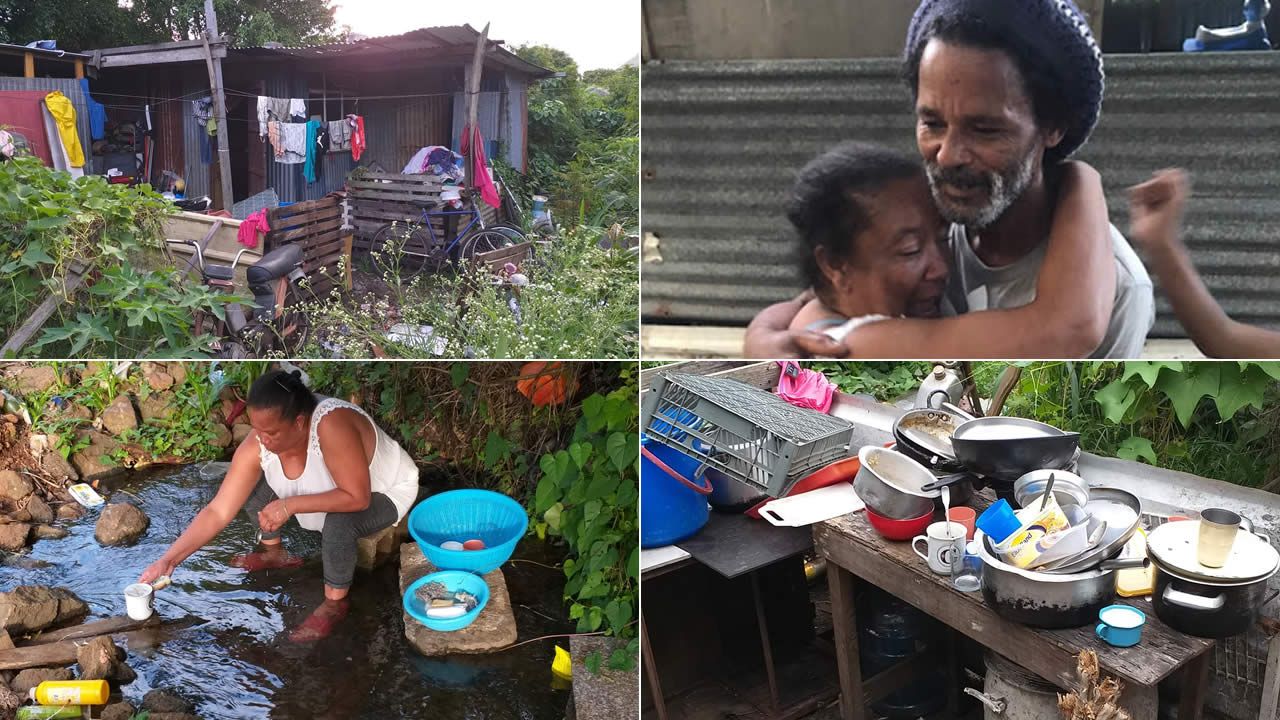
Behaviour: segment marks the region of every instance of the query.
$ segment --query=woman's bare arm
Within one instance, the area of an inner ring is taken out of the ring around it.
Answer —
[[[1182,219],[1186,200],[1190,192],[1190,180],[1183,170],[1164,170],[1154,175],[1152,179],[1130,190],[1131,235],[1143,250],[1165,293],[1169,298],[1178,319],[1198,348],[1211,358],[1280,358],[1280,333],[1252,326],[1233,320],[1226,314],[1205,285],[1180,237]]]

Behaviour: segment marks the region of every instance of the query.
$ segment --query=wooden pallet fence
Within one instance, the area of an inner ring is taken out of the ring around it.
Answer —
[[[334,193],[318,200],[298,203],[273,209],[268,215],[268,223],[271,229],[265,236],[264,252],[289,244],[301,245],[304,254],[303,269],[316,293],[326,293],[333,285],[333,280],[339,276],[339,260],[346,258],[343,285],[349,290],[351,286],[351,258],[353,243],[352,231],[344,226],[344,202],[340,194]]]
[[[369,251],[372,236],[387,223],[418,224],[423,209],[414,203],[438,203],[444,185],[442,176],[386,173],[365,173],[356,178],[350,178],[347,183],[351,224],[354,228],[354,248],[359,251]],[[446,218],[438,218],[431,221],[434,233],[448,243],[454,238],[446,232]],[[481,216],[486,226],[499,220],[498,210],[480,202]],[[455,229],[466,224],[466,217],[456,216],[452,223]]]

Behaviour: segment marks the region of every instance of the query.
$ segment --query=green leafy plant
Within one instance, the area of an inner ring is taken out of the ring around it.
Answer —
[[[611,668],[632,668],[638,646],[633,625],[638,612],[639,560],[638,529],[638,418],[636,381],[630,369],[623,373],[628,384],[605,395],[594,394],[583,401],[583,413],[574,430],[570,446],[542,456],[538,464],[542,472],[534,502],[535,532],[541,537],[548,535],[563,537],[572,554],[563,564],[566,577],[565,597],[570,603],[570,618],[576,620],[578,632],[595,632],[604,627],[608,634],[631,641],[614,652],[608,661]]]
[[[930,369],[930,364],[922,362],[852,362],[820,361],[804,364],[808,368],[821,372],[844,393],[866,393],[884,402],[890,402],[905,394],[914,393],[924,376]]]

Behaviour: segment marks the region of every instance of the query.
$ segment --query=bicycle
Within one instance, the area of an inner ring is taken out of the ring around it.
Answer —
[[[436,269],[451,261],[470,260],[479,254],[526,241],[523,232],[513,226],[501,223],[486,227],[480,213],[473,205],[463,210],[439,210],[441,203],[433,201],[412,201],[422,211],[414,224],[389,223],[380,227],[373,235],[370,248],[375,257],[398,259],[400,267],[412,277],[429,265]],[[446,243],[446,237],[436,234],[432,221],[457,219],[470,218],[455,234],[452,241]],[[408,258],[416,259],[405,263]]]
[[[269,252],[246,270],[246,278],[255,303],[248,319],[239,303],[226,303],[222,316],[209,312],[197,312],[193,329],[198,336],[207,331],[214,336],[214,351],[219,358],[237,359],[250,357],[250,348],[257,357],[267,356],[275,350],[292,357],[305,346],[310,333],[310,320],[301,308],[302,294],[301,281],[306,278],[302,270],[303,250],[295,245],[287,245]],[[191,240],[167,239],[167,243],[188,245],[193,248],[194,265],[188,263],[188,267],[199,270],[202,283],[209,289],[228,295],[235,293],[235,271],[247,249],[240,249],[229,266],[207,263],[201,245]]]

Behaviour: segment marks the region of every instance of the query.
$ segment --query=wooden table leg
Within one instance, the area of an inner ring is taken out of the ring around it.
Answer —
[[[661,687],[655,661],[647,634],[647,627],[641,611],[642,656],[643,664],[651,695],[659,720],[668,720],[667,709]]]
[[[1207,698],[1210,673],[1210,666],[1213,653],[1211,651],[1202,653],[1187,664],[1184,669],[1181,698],[1178,713],[1178,720],[1201,720],[1205,702]]]
[[[833,638],[836,654],[840,690],[841,720],[866,720],[866,715],[860,666],[859,651],[854,599],[854,575],[833,562],[829,562],[827,571],[832,605],[833,627]]]
[[[762,595],[759,584],[758,573],[752,572],[751,579],[757,620],[770,695],[772,717],[777,718],[779,714],[780,704],[780,696],[768,630]]]

